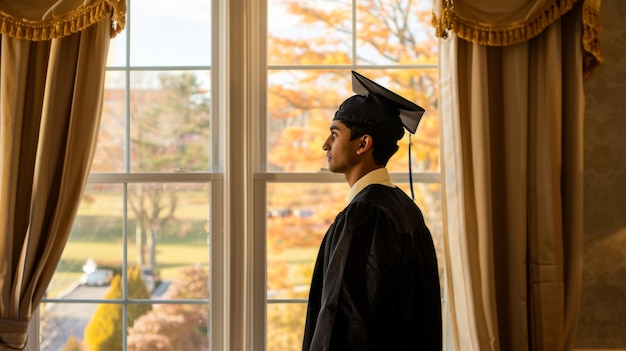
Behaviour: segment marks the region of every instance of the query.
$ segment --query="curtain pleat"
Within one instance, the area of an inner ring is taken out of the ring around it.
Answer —
[[[582,82],[584,78],[583,5],[578,2],[571,10],[529,40],[506,46],[489,46],[461,39],[453,29],[441,43],[441,107],[443,195],[447,276],[453,343],[457,350],[546,350],[572,350],[576,331],[582,275],[582,132],[584,105]]]
[[[0,149],[2,168],[0,179],[0,299],[0,349],[25,348],[29,320],[43,297],[64,249],[86,183],[94,152],[100,123],[107,53],[113,30],[112,16],[110,15],[76,33],[52,40],[30,41],[3,34],[0,40]]]
[[[576,338],[582,294],[583,246],[583,224],[584,162],[584,122],[585,110],[584,79],[588,77],[591,72],[583,72],[582,76],[574,73],[582,67],[588,67],[586,55],[564,59],[562,63],[563,69],[567,74],[562,77],[562,94],[564,103],[562,107],[562,112],[565,121],[562,128],[562,172],[565,176],[561,180],[563,224],[563,232],[568,234],[563,237],[563,265],[568,268],[564,270],[564,333],[565,337],[564,350],[573,350]],[[562,44],[563,52],[588,52],[589,48],[584,39],[587,8],[583,6],[583,12],[574,12],[569,16],[563,17],[563,25],[567,28],[572,28],[576,30],[562,36]],[[600,49],[597,45],[595,49],[599,57]],[[583,28],[579,25],[583,16]],[[578,38],[583,37],[582,43]]]

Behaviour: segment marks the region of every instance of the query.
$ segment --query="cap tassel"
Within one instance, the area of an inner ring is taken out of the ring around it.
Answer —
[[[412,147],[411,134],[409,134],[408,156],[409,160],[408,164],[409,166],[409,180],[410,184],[411,196],[412,200],[415,200],[414,197],[413,183],[412,176],[412,166],[411,149]]]

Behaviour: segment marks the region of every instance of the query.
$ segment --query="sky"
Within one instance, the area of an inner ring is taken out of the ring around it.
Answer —
[[[209,66],[211,62],[211,0],[129,0],[129,15],[126,20],[129,25],[116,37],[112,39],[108,62],[108,66],[124,66],[126,59],[126,51],[127,39],[133,44],[129,57],[131,66]]]

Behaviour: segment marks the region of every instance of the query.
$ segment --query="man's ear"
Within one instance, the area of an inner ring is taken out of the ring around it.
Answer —
[[[361,154],[373,148],[373,140],[371,136],[367,134],[364,135],[360,137],[360,142],[357,154]]]

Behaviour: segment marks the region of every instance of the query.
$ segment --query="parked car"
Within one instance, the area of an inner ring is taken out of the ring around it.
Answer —
[[[158,275],[152,267],[142,267],[141,272],[141,276],[149,292],[151,292],[155,289],[158,284],[160,279],[159,279]]]
[[[109,269],[96,269],[93,271],[88,273],[84,273],[80,279],[81,284],[92,286],[101,286],[108,285],[111,283],[113,276],[113,271]]]

